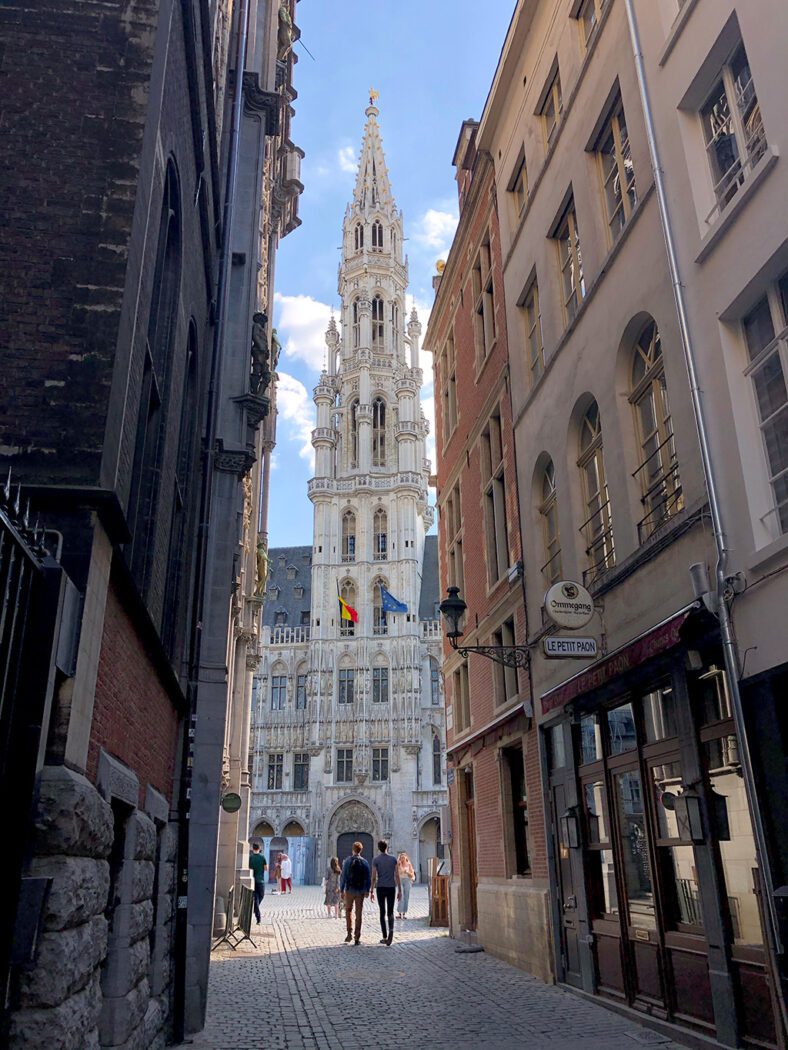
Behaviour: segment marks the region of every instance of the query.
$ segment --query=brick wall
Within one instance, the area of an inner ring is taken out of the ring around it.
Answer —
[[[146,787],[149,783],[166,798],[172,801],[178,731],[178,716],[171,700],[160,680],[129,613],[124,607],[116,587],[111,580],[107,598],[88,759],[88,776],[95,782],[101,747],[136,772],[140,785],[140,808],[144,805]]]

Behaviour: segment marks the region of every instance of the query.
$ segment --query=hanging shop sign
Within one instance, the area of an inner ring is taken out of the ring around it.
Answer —
[[[230,813],[236,812],[241,809],[242,801],[241,796],[235,792],[228,792],[221,798],[221,806],[224,811]]]
[[[596,639],[589,637],[563,636],[555,635],[543,638],[545,655],[554,658],[580,658],[595,657],[598,652]]]
[[[577,630],[585,626],[591,619],[594,613],[594,603],[591,595],[583,586],[572,581],[560,581],[549,588],[545,596],[544,603],[545,611],[549,618],[560,627]]]

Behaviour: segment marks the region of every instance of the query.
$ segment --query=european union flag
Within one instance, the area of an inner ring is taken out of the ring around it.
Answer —
[[[408,605],[396,599],[385,587],[381,585],[381,602],[383,613],[408,613]]]

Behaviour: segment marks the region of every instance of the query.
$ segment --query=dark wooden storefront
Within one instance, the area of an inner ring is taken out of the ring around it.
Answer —
[[[556,888],[557,968],[563,982],[658,1018],[685,1026],[730,1046],[777,1047],[776,1016],[764,941],[754,843],[725,677],[718,648],[703,621],[696,625],[684,615],[661,640],[674,645],[642,645],[643,660],[618,660],[623,673],[588,677],[597,687],[584,692],[547,694],[543,709],[556,715],[546,732]],[[558,702],[570,695],[571,709]]]

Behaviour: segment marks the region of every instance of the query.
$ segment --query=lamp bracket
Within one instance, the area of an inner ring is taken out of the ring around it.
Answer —
[[[515,668],[527,668],[530,662],[530,652],[527,646],[468,646],[457,644],[456,639],[450,637],[450,645],[462,656],[467,658],[470,653],[476,653],[487,657],[501,664]]]

